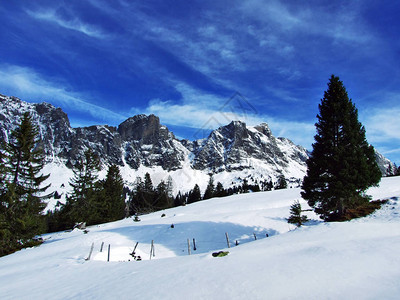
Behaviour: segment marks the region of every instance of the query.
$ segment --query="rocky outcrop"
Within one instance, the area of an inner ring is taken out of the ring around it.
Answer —
[[[178,170],[184,166],[210,173],[230,172],[244,170],[258,170],[258,174],[275,177],[280,174],[288,174],[293,178],[301,179],[305,173],[308,154],[304,148],[296,145],[286,138],[275,138],[266,123],[251,127],[240,121],[234,121],[211,132],[208,138],[196,141],[178,140],[168,128],[160,123],[159,118],[154,115],[139,115],[129,118],[117,127],[98,125],[87,127],[72,128],[67,115],[59,108],[47,103],[33,104],[22,101],[17,98],[0,95],[0,138],[7,140],[10,132],[17,126],[23,113],[27,111],[31,112],[34,121],[39,126],[41,138],[41,146],[45,151],[48,160],[59,159],[71,168],[89,147],[98,154],[104,164],[114,163],[121,166],[127,165],[133,169],[137,169],[141,166],[152,167],[158,166],[167,171]],[[388,169],[396,166],[377,152],[377,161],[384,175]]]
[[[185,149],[168,129],[166,126],[160,124],[159,118],[154,115],[138,115],[128,119],[119,125],[118,132],[121,138],[125,161],[130,167],[137,169],[141,164],[148,167],[155,166],[160,166],[166,170],[175,170],[181,167],[181,163],[185,160]]]
[[[278,139],[273,136],[267,124],[264,123],[254,127],[247,127],[245,123],[238,121],[234,121],[226,126],[221,127],[213,131],[207,139],[198,147],[194,151],[194,156],[193,167],[200,170],[204,169],[208,169],[212,172],[239,170],[252,167],[252,163],[259,161],[270,166],[278,172],[281,169],[286,169],[295,163],[296,165],[305,167],[305,163],[308,157],[306,150],[304,148],[295,145],[287,139]]]

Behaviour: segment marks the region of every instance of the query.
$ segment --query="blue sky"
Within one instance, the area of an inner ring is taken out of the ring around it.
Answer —
[[[387,157],[400,164],[400,37],[400,3],[396,1],[263,1],[259,0],[241,1],[172,1],[84,0],[56,1],[52,0],[20,1],[0,1],[1,26],[0,35],[0,94],[16,96],[28,102],[49,102],[67,112],[73,127],[97,124],[117,125],[129,117],[139,113],[156,114],[178,137],[192,139],[200,137],[208,130],[228,123],[233,119],[240,119],[250,125],[267,122],[275,135],[287,137],[311,150],[318,106],[331,74],[339,76],[359,111],[359,119],[366,128],[368,141]]]

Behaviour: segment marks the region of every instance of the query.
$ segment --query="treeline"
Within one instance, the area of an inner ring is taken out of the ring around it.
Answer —
[[[110,165],[105,180],[97,180],[97,174],[99,167],[99,161],[92,151],[88,150],[82,160],[76,164],[73,170],[74,176],[70,183],[73,191],[67,195],[65,204],[58,203],[54,211],[49,211],[46,216],[47,226],[49,232],[64,230],[71,228],[77,223],[84,222],[88,225],[98,224],[118,220],[125,217],[141,215],[161,210],[184,205],[216,197],[223,197],[236,194],[287,188],[287,183],[284,176],[279,177],[275,185],[271,180],[263,181],[258,184],[249,184],[245,178],[242,185],[225,189],[219,181],[215,186],[212,175],[203,195],[197,183],[191,191],[185,193],[179,192],[174,198],[173,191],[173,182],[171,176],[168,176],[166,181],[162,180],[158,185],[154,186],[150,174],[146,173],[144,178],[138,177],[132,190],[124,186],[123,180],[120,174],[118,166]]]
[[[132,191],[128,191],[129,199],[127,203],[129,215],[138,215],[160,210],[184,205],[216,197],[223,197],[235,194],[264,191],[269,191],[273,189],[282,189],[287,188],[287,181],[283,175],[279,176],[277,182],[273,183],[272,180],[265,180],[253,184],[249,184],[247,179],[243,179],[242,184],[228,188],[224,188],[221,182],[214,183],[214,179],[211,175],[203,195],[198,184],[197,184],[189,191],[183,194],[180,190],[174,198],[173,195],[173,184],[172,179],[169,175],[166,182],[162,181],[154,188],[150,174],[146,173],[143,179],[139,176]]]
[[[73,169],[73,177],[69,183],[73,190],[67,195],[65,204],[58,202],[54,211],[47,212],[46,217],[48,232],[58,231],[72,228],[77,223],[84,222],[88,225],[98,224],[118,220],[125,217],[125,200],[124,183],[118,166],[113,164],[108,167],[106,178],[102,180],[98,180],[98,173],[100,170],[100,162],[99,157],[95,155],[93,151],[89,149],[84,153],[84,157],[79,160],[75,165]]]

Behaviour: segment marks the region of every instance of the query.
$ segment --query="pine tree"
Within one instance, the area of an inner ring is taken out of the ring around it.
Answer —
[[[214,195],[215,189],[214,184],[213,177],[214,176],[210,175],[209,181],[204,194],[203,198],[204,200],[212,198]]]
[[[249,191],[249,186],[248,181],[247,179],[243,179],[243,183],[241,189],[242,189],[242,193],[248,193]]]
[[[141,177],[138,176],[135,183],[134,188],[130,196],[129,202],[129,214],[130,216],[135,215],[142,212],[145,209],[143,209],[145,201],[144,198],[144,184]]]
[[[119,167],[115,164],[111,164],[108,169],[107,174],[105,179],[100,181],[100,189],[97,197],[95,198],[96,208],[99,212],[100,218],[99,223],[108,222],[118,220],[124,218],[125,214],[125,203],[124,184],[122,176],[121,176]]]
[[[34,125],[30,114],[27,111],[23,116],[20,123],[16,129],[12,131],[8,142],[2,142],[2,146],[0,152],[0,166],[1,170],[0,181],[0,209],[1,213],[0,224],[1,248],[12,250],[30,242],[34,236],[40,233],[44,230],[44,220],[42,212],[46,205],[43,200],[50,198],[53,194],[43,195],[50,185],[42,186],[43,182],[50,176],[42,174],[42,170],[44,165],[44,153],[42,149],[38,147],[40,139],[38,126]]]
[[[338,77],[332,75],[328,84],[328,90],[326,91],[319,107],[318,121],[316,125],[317,132],[311,155],[307,162],[307,172],[302,185],[302,197],[307,200],[309,205],[325,220],[340,219],[348,208],[355,208],[363,205],[370,200],[364,193],[368,187],[378,185],[381,177],[381,173],[377,165],[375,158],[374,148],[367,143],[364,128],[358,120],[358,113],[352,101],[348,98],[347,91]]]
[[[217,182],[216,188],[214,193],[214,197],[223,197],[227,196],[227,193],[223,187],[222,183],[221,182]]]
[[[302,226],[304,223],[308,221],[308,219],[306,215],[301,215],[302,210],[301,205],[297,199],[292,206],[291,204],[290,211],[290,216],[288,219],[288,223],[293,224],[294,224],[298,227]]]
[[[98,185],[98,177],[97,173],[100,169],[100,161],[97,155],[90,149],[84,152],[84,157],[79,160],[75,165],[73,171],[74,175],[69,183],[72,188],[72,192],[67,197],[67,201],[61,211],[68,216],[69,225],[72,225],[76,222],[85,222],[88,224],[92,224],[100,218],[98,211],[95,206],[96,199],[99,186]]]
[[[158,185],[155,191],[155,194],[154,209],[159,210],[168,208],[172,207],[172,205],[173,199],[168,196],[168,192],[166,183],[162,180]]]
[[[276,183],[275,189],[286,189],[288,185],[287,184],[285,176],[282,173],[278,178],[277,185]]]
[[[187,202],[188,204],[196,202],[201,200],[201,192],[199,187],[198,184],[195,184],[194,188],[189,193]]]

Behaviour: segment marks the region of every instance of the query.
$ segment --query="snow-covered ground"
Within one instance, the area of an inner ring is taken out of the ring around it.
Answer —
[[[314,220],[298,230],[286,223],[290,205],[298,198],[305,209],[306,205],[301,199],[299,188],[239,195],[223,198],[218,198],[142,216],[140,222],[134,222],[132,218],[88,228],[88,233],[78,230],[44,235],[45,243],[39,247],[26,249],[0,259],[0,299],[337,299],[398,299],[400,294],[400,177],[383,178],[379,188],[373,188],[368,191],[376,199],[390,199],[389,203],[371,216],[343,223],[323,223],[310,211],[307,215]],[[142,261],[136,261],[129,255],[138,241],[136,254],[142,256]],[[218,250],[230,251],[227,256],[214,258],[211,253]],[[150,256],[151,242],[154,242],[154,256]],[[89,255],[92,243],[94,247],[90,260],[85,260]],[[106,262],[110,245],[110,262]],[[230,240],[230,249],[227,244],[226,232]],[[191,256],[187,251],[190,240]],[[193,238],[197,249],[193,250]]]

